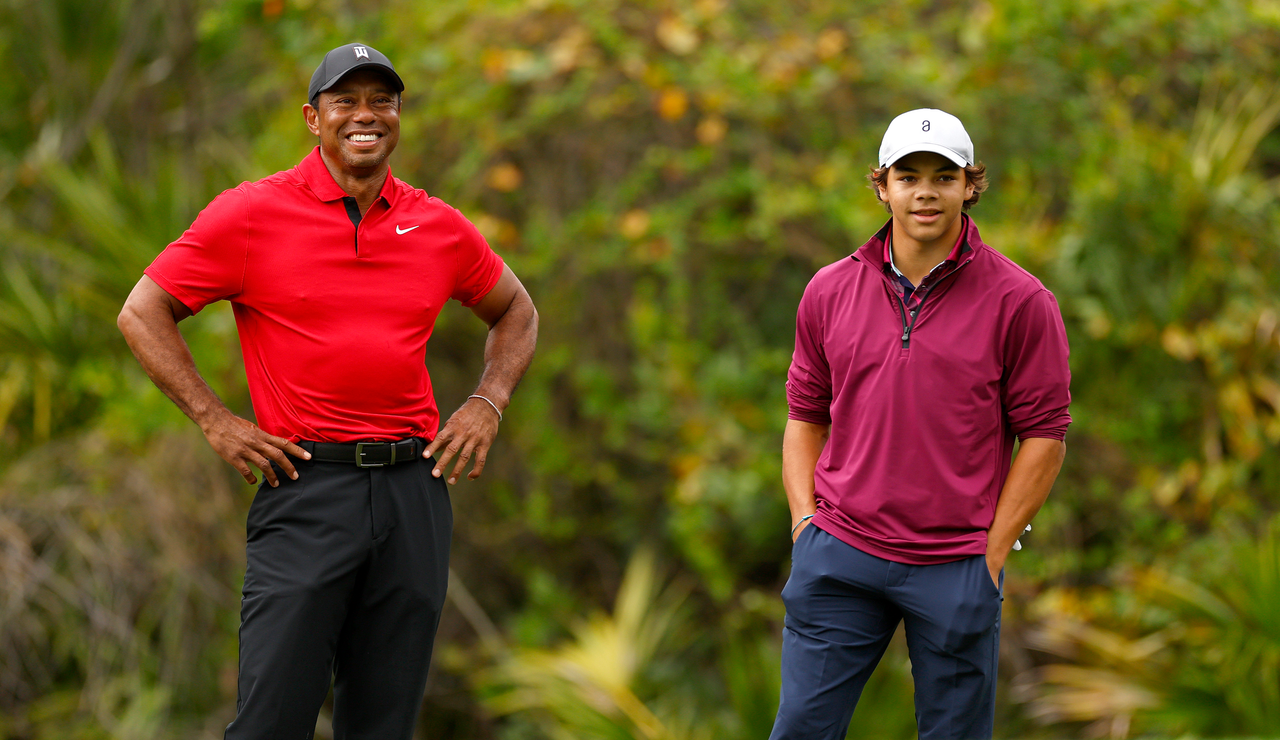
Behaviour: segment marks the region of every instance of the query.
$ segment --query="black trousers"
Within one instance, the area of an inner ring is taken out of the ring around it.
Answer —
[[[247,518],[247,563],[242,602],[237,715],[224,734],[228,740],[312,739],[320,709],[333,681],[334,697],[333,734],[335,740],[390,740],[411,738],[425,688],[433,643],[446,594],[452,514],[446,482],[431,476],[433,462],[421,459],[386,467],[358,468],[354,464],[293,460],[300,477],[293,482],[277,470],[280,486],[260,485]]]

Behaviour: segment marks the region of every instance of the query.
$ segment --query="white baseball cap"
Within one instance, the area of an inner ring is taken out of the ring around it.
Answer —
[[[937,109],[918,109],[898,115],[889,125],[884,135],[879,152],[880,167],[887,167],[906,155],[920,151],[938,153],[963,168],[974,163],[973,143],[960,120],[953,115]]]

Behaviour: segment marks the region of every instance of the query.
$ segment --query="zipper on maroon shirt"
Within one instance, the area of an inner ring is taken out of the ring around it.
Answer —
[[[903,333],[901,339],[903,349],[908,349],[910,345],[910,337],[917,319],[923,308],[924,303],[934,288],[938,286],[942,281],[950,278],[967,265],[968,261],[958,264],[953,270],[938,281],[927,287],[921,295],[915,311],[911,312],[910,322],[908,323],[906,304],[904,299],[894,291],[894,297],[898,300],[903,326]]]
[[[936,284],[929,286],[921,296],[917,309],[911,313],[910,323],[908,323],[906,306],[903,298],[899,295],[895,295],[899,303],[900,310],[903,326],[903,333],[901,338],[903,350],[909,348],[910,339],[910,335],[923,304]]]

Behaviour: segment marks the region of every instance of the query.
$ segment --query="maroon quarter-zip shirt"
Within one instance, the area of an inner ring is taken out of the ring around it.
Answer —
[[[1068,345],[1060,311],[1052,294],[1033,276],[981,241],[976,224],[965,214],[962,240],[955,250],[956,264],[908,306],[884,261],[891,222],[852,255],[820,270],[809,284],[799,305],[795,350],[787,381],[789,419],[830,426],[830,435],[815,469],[817,511],[812,523],[857,549],[889,560],[912,564],[935,564],[983,554],[997,502],[1009,470],[1015,437],[1063,439],[1070,420]]]

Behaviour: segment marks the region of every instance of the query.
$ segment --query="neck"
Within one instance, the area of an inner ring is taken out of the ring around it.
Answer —
[[[365,214],[379,195],[389,172],[389,168],[385,160],[376,167],[366,171],[353,171],[335,166],[321,149],[321,158],[336,184],[348,195],[355,198],[361,214]]]

